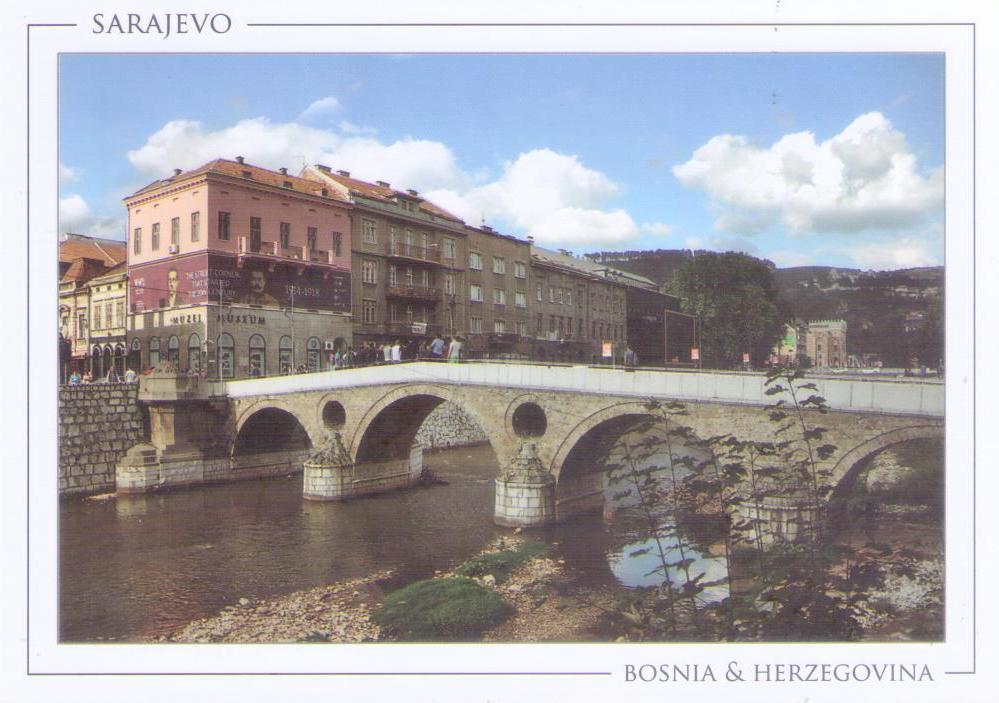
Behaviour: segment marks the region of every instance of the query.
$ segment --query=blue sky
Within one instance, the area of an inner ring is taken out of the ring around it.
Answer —
[[[123,195],[154,179],[223,156],[293,170],[318,161],[369,180],[385,180],[400,188],[413,188],[476,225],[482,220],[511,235],[533,234],[540,243],[577,251],[665,248],[735,249],[774,259],[779,265],[821,264],[867,268],[895,268],[943,262],[943,57],[928,54],[522,55],[117,55],[62,55],[60,62],[60,193],[62,230],[123,237]]]

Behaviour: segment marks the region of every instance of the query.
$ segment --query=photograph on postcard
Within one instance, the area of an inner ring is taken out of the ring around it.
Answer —
[[[944,55],[940,53],[62,54],[58,61],[59,158],[58,634],[61,643],[662,642],[939,642],[945,639]]]

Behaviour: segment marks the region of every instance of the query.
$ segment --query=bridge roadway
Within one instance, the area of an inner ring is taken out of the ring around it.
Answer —
[[[497,362],[473,362],[454,364],[439,362],[408,362],[313,373],[222,382],[212,387],[212,393],[236,399],[290,393],[412,383],[483,386],[632,397],[764,406],[774,399],[766,395],[765,376],[760,373],[742,372],[646,369],[627,370],[605,366],[574,366]],[[807,378],[819,388],[815,392],[824,397],[830,409],[848,412],[903,414],[943,418],[945,408],[944,384],[940,380],[867,378],[861,376],[835,377],[826,375]]]
[[[701,438],[731,433],[745,440],[773,441],[773,427],[762,408],[775,399],[766,395],[765,375],[757,373],[620,368],[489,362],[412,362],[334,371],[230,381],[210,381],[159,374],[142,378],[139,397],[150,409],[150,442],[135,447],[118,467],[118,490],[139,492],[168,486],[241,479],[297,470],[305,460],[304,497],[319,500],[339,500],[412,484],[422,468],[422,449],[413,444],[418,429],[432,409],[446,400],[457,405],[484,430],[503,470],[497,481],[496,521],[502,524],[539,525],[602,506],[604,477],[594,458],[649,413],[644,403],[650,398],[681,401],[687,406],[682,422]],[[922,437],[944,436],[945,386],[940,380],[809,377],[832,411],[814,419],[828,430],[824,440],[838,448],[824,463],[841,491],[847,490],[866,458],[892,444]]]

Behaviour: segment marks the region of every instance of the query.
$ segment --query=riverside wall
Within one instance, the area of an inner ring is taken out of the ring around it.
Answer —
[[[61,386],[59,392],[59,452],[58,483],[60,495],[81,495],[115,490],[115,468],[118,461],[131,446],[144,440],[147,422],[144,412],[137,401],[138,384],[92,384],[75,386]]]

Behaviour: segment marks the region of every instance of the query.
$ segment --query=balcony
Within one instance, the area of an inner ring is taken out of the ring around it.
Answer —
[[[399,298],[429,302],[439,302],[441,299],[441,290],[437,288],[420,286],[398,285],[390,285],[387,290],[387,297],[394,298]]]
[[[390,321],[385,323],[385,329],[387,334],[414,335],[424,335],[429,336],[438,335],[442,332],[440,323],[412,321]]]
[[[281,247],[274,241],[262,241],[254,243],[251,238],[241,235],[238,239],[238,252],[239,256],[259,257],[271,261],[278,259],[299,261],[343,268],[335,262],[332,252],[325,250],[318,250],[308,251],[304,246],[292,245],[285,247]]]
[[[389,256],[393,258],[412,260],[423,262],[440,264],[440,252],[436,246],[430,246],[426,247],[396,242],[392,242],[389,246]]]

